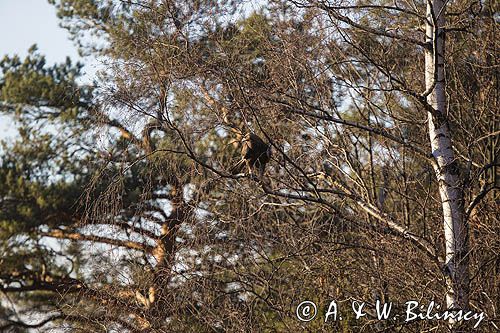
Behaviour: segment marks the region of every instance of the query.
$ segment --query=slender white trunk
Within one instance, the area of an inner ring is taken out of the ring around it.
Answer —
[[[463,194],[459,169],[452,147],[450,128],[447,119],[447,106],[445,88],[444,56],[445,46],[445,32],[443,28],[445,24],[445,2],[441,0],[434,0],[427,3],[427,13],[426,36],[429,47],[425,53],[425,74],[426,90],[431,92],[427,97],[427,102],[433,107],[436,112],[428,114],[429,135],[432,152],[437,162],[434,170],[438,181],[443,212],[444,234],[446,246],[445,266],[444,270],[446,278],[446,300],[448,308],[467,308],[469,300],[468,253],[468,229],[464,216]]]

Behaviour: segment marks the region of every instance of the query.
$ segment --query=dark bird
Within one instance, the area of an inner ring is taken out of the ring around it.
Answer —
[[[242,145],[241,152],[241,160],[235,165],[231,169],[231,174],[237,174],[243,171],[244,165],[246,165],[249,173],[252,174],[254,169],[258,169],[259,173],[259,178],[263,176],[266,164],[269,162],[271,155],[271,147],[267,144],[257,135],[253,133],[250,133],[245,135],[241,141]]]

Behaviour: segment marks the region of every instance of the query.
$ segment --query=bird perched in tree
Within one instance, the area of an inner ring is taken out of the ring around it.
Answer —
[[[249,133],[243,136],[243,130],[232,121],[230,115],[230,110],[223,104],[217,102],[210,94],[204,83],[201,87],[200,87],[208,104],[216,109],[220,109],[221,113],[221,119],[224,125],[228,126],[231,132],[235,133],[237,139],[231,142],[234,144],[239,142],[241,145],[241,159],[229,170],[233,174],[241,173],[246,164],[249,173],[253,175],[253,169],[255,168],[259,170],[259,177],[263,176],[266,164],[269,162],[271,155],[271,147],[267,144],[257,135],[253,133]]]
[[[241,152],[241,160],[235,165],[231,169],[232,174],[236,174],[241,172],[245,164],[246,165],[249,173],[253,175],[253,168],[258,169],[259,173],[259,178],[263,176],[266,164],[269,162],[271,155],[271,147],[267,144],[257,135],[253,133],[247,133],[241,141],[242,145]]]

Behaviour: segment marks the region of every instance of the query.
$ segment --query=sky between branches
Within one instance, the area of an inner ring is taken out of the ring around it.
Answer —
[[[11,56],[15,54],[19,55],[22,59],[25,57],[30,46],[37,44],[40,53],[46,56],[48,65],[57,62],[63,62],[68,55],[73,61],[89,62],[80,58],[76,48],[69,39],[69,35],[64,29],[60,28],[55,8],[45,0],[0,0],[0,59],[7,54]],[[12,119],[4,116],[0,116],[0,139],[14,136],[16,133]],[[87,73],[87,79],[91,81],[89,77],[94,74],[93,65],[88,65],[83,69],[83,73]]]

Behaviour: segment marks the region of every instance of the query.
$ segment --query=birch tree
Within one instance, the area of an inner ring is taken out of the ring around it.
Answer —
[[[464,215],[463,179],[461,179],[460,168],[453,149],[452,134],[447,117],[446,84],[445,73],[445,47],[446,3],[440,0],[427,3],[426,20],[426,37],[427,47],[425,51],[425,95],[429,104],[428,119],[430,146],[434,160],[434,170],[439,186],[443,216],[443,229],[446,245],[446,253],[444,266],[448,290],[446,294],[447,306],[452,309],[467,309],[469,305],[468,250],[468,227]]]

